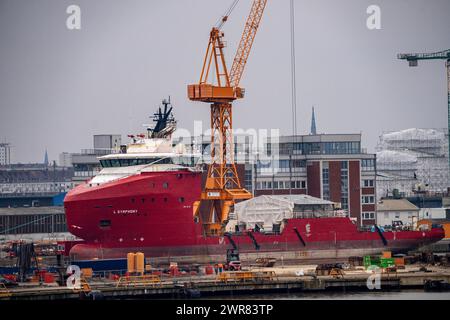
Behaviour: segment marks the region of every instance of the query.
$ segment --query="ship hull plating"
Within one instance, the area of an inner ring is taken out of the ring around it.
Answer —
[[[207,263],[224,260],[227,249],[231,249],[232,245],[227,237],[207,237],[202,234],[201,225],[194,221],[192,213],[192,203],[197,199],[201,189],[201,173],[184,170],[165,172],[146,172],[96,186],[86,184],[76,187],[66,196],[65,207],[69,232],[85,241],[71,248],[70,254],[75,260],[124,258],[128,252],[142,251],[153,263]],[[289,219],[280,234],[247,233],[233,234],[232,238],[239,250],[242,261],[253,261],[259,257],[271,257],[288,261],[299,260],[344,259],[350,256],[359,256],[379,253],[383,251],[403,252],[438,241],[444,237],[443,229],[435,229],[426,232],[418,231],[385,232],[383,233],[358,231],[357,226],[348,218],[338,217],[306,219]]]

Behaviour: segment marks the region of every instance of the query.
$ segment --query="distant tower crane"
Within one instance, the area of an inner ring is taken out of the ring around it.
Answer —
[[[268,0],[254,0],[231,68],[229,73],[226,64],[224,54],[224,34],[221,29],[239,0],[235,0],[227,14],[223,16],[218,26],[212,28],[204,60],[199,83],[188,86],[188,96],[190,100],[211,103],[211,161],[209,165],[205,187],[201,194],[200,199],[193,204],[194,216],[203,226],[204,233],[210,235],[223,235],[230,210],[237,199],[250,199],[252,196],[250,192],[243,188],[239,179],[234,160],[234,148],[232,126],[232,101],[243,98],[245,91],[239,84]],[[202,203],[208,203],[208,214],[204,218],[200,213],[200,207]],[[213,72],[215,74],[212,81],[208,79]]]
[[[444,51],[432,53],[427,53],[405,54],[398,54],[398,59],[408,60],[410,67],[414,67],[418,66],[418,60],[445,60],[447,69],[447,77],[448,111],[448,123],[449,145],[449,170],[450,168],[450,49]]]

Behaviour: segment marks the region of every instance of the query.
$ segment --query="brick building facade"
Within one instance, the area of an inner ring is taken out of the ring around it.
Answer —
[[[375,155],[365,153],[361,148],[361,134],[334,134],[326,135],[321,135],[290,136],[280,137],[276,143],[267,142],[266,153],[270,160],[262,161],[257,160],[253,172],[254,183],[252,191],[256,195],[306,194],[341,204],[342,209],[347,211],[351,217],[356,219],[359,225],[370,225],[375,224],[376,184],[376,174]]]

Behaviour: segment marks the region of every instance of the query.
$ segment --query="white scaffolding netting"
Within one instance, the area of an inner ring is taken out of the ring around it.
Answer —
[[[281,225],[285,219],[308,217],[315,217],[333,214],[334,203],[329,201],[307,195],[263,195],[235,204],[234,209],[234,214],[238,224],[245,224],[247,228],[253,229],[257,226],[265,231],[272,231],[273,225]]]
[[[377,192],[379,198],[392,194],[393,190],[396,189],[407,196],[419,191],[423,191],[439,193],[445,192],[449,186],[448,138],[445,130],[431,129],[409,129],[396,132],[392,132],[381,135],[379,143],[377,147],[377,170],[378,174],[377,183]]]
[[[293,213],[294,203],[286,199],[272,197],[263,195],[244,202],[238,203],[235,206],[235,213],[239,222],[246,224],[247,228],[255,228],[255,225],[263,226],[267,229],[272,227],[272,225],[280,223],[285,219],[289,219],[293,217]]]

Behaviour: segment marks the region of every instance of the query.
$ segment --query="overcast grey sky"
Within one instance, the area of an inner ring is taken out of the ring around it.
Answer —
[[[43,161],[44,149],[48,149],[50,159],[56,159],[61,151],[75,152],[92,146],[92,134],[119,133],[123,135],[140,131],[163,97],[171,94],[180,127],[192,129],[194,120],[203,120],[209,127],[209,108],[205,105],[188,102],[185,85],[198,80],[210,28],[226,10],[232,1],[216,0],[73,0],[69,1],[45,0],[0,0],[0,140],[10,141],[14,147],[14,160],[22,162]],[[312,104],[316,109],[318,131],[325,133],[363,133],[363,144],[372,151],[382,131],[403,129],[411,127],[447,127],[446,75],[443,61],[420,63],[418,68],[409,68],[406,62],[397,60],[395,55],[400,52],[438,51],[450,48],[450,0],[295,0],[296,14],[298,129],[300,133],[308,133]],[[280,128],[282,134],[291,134],[289,0],[270,0],[241,83],[246,89],[246,98],[234,104],[234,124],[236,128]],[[228,64],[232,61],[251,4],[251,0],[241,0],[224,30],[228,46],[226,53]],[[66,8],[72,4],[81,6],[81,30],[66,29]],[[372,4],[381,6],[381,30],[367,30],[367,7]]]

